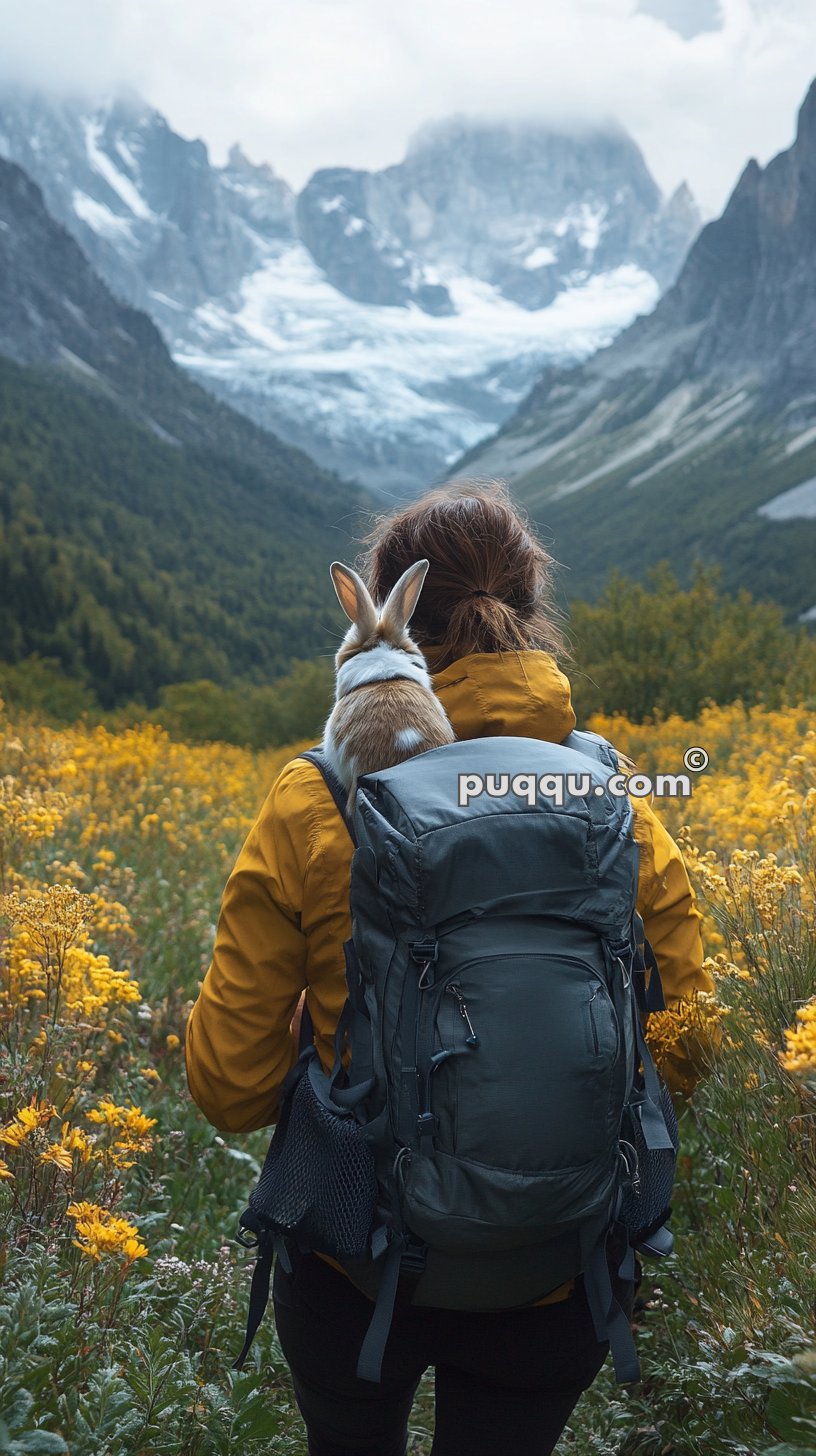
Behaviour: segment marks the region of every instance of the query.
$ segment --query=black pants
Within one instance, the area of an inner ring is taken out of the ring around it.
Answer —
[[[356,1379],[356,1359],[372,1313],[372,1304],[346,1277],[314,1255],[300,1255],[288,1276],[276,1262],[273,1291],[277,1328],[282,1350],[291,1370],[296,1398],[307,1428],[309,1456],[405,1456],[409,1415],[420,1378],[429,1365],[435,1367],[436,1417],[432,1456],[546,1456],[551,1453],[583,1391],[594,1381],[608,1355],[608,1342],[598,1343],[580,1276],[568,1299],[536,1308],[490,1313],[469,1313],[398,1305],[385,1353],[381,1385]],[[631,1316],[631,1292],[624,1305]],[[612,1281],[617,1293],[623,1300],[620,1284]]]

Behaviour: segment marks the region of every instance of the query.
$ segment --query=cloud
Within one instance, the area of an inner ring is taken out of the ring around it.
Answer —
[[[690,39],[696,35],[705,31],[719,29],[722,24],[722,13],[719,0],[639,0],[638,9],[641,13],[648,14],[663,20],[683,38]]]
[[[816,7],[808,0],[721,0],[721,27],[684,38],[667,21],[683,0],[645,0],[662,15],[647,14],[631,0],[411,0],[275,0],[173,0],[71,0],[0,1],[1,71],[53,87],[108,91],[125,82],[142,91],[184,135],[204,137],[219,160],[237,138],[254,160],[266,160],[298,187],[319,165],[381,166],[400,159],[411,134],[427,119],[461,112],[487,117],[593,118],[614,113],[638,140],[660,185],[668,191],[686,177],[709,216],[721,209],[749,154],[763,162],[793,139],[795,112],[816,67]]]

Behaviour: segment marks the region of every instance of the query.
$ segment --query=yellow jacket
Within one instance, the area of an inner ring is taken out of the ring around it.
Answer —
[[[298,1054],[288,1027],[305,988],[320,1057],[327,1069],[333,1064],[333,1034],[345,997],[343,943],[351,933],[348,896],[352,844],[319,771],[309,761],[294,759],[279,774],[240,853],[223,895],[212,960],[186,1025],[185,1051],[189,1092],[209,1121],[222,1131],[242,1134],[276,1122],[281,1084]],[[469,655],[433,676],[433,684],[459,738],[510,734],[561,742],[576,725],[568,681],[547,652],[522,652]],[[645,799],[633,799],[636,837],[640,846],[639,909],[659,964],[667,1007],[695,988],[713,991],[713,980],[704,968],[699,915],[681,854]],[[701,1073],[690,1058],[678,1055],[663,1073],[673,1092],[689,1095]]]

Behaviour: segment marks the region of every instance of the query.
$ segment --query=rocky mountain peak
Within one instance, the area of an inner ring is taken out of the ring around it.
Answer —
[[[412,138],[403,161],[375,173],[340,168],[316,173],[297,202],[299,231],[320,267],[339,289],[364,302],[415,303],[432,313],[450,311],[450,283],[463,274],[485,282],[506,298],[530,310],[545,308],[572,282],[634,262],[664,285],[672,279],[700,222],[687,188],[667,209],[636,143],[616,121],[561,128],[538,121],[488,121],[459,114],[422,126]]]
[[[250,160],[240,143],[236,142],[229,149],[227,160],[224,170],[258,179],[265,179],[274,183],[286,185],[276,172],[272,165],[267,162],[255,163]]]
[[[761,587],[813,620],[813,565],[816,530],[811,503],[816,464],[816,99],[814,84],[800,109],[795,142],[762,167],[754,157],[745,166],[720,217],[708,223],[694,242],[676,280],[650,314],[640,317],[606,346],[572,369],[546,371],[502,431],[456,466],[474,473],[507,477],[561,541],[561,560],[598,579],[612,559],[641,567],[664,551],[661,522],[672,519],[672,551],[686,564],[702,555],[721,560],[732,581]]]
[[[665,212],[680,215],[692,215],[699,220],[699,209],[687,181],[683,180],[670,195],[665,205]]]
[[[806,158],[816,164],[816,79],[813,80],[798,112],[797,135],[797,147],[803,160]]]

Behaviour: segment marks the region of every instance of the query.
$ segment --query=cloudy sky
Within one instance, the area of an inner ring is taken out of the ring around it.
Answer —
[[[612,113],[633,133],[664,191],[687,178],[707,217],[720,211],[744,163],[753,154],[762,164],[793,139],[797,107],[816,72],[816,0],[399,0],[115,0],[0,0],[0,73],[54,87],[75,86],[98,93],[126,84],[141,90],[184,136],[202,136],[218,162],[237,138],[254,161],[267,160],[296,187],[317,167],[341,164],[375,168],[399,160],[413,131],[425,120],[460,112],[486,117],[594,118]]]

